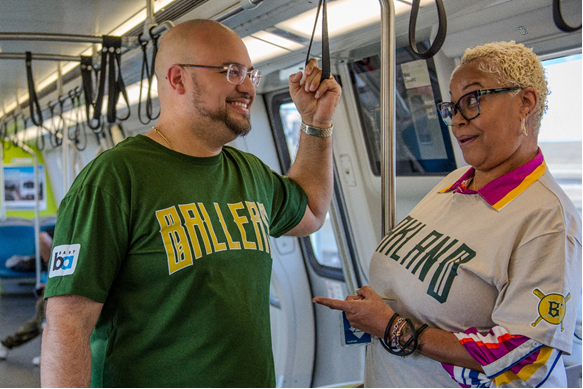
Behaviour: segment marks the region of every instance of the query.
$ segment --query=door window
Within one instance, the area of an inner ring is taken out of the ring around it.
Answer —
[[[341,269],[341,265],[338,248],[329,211],[328,211],[323,227],[318,231],[309,236],[315,259],[322,266]],[[301,118],[293,102],[286,102],[279,105],[279,116],[280,116],[287,147],[289,154],[291,164],[295,159],[299,143]]]
[[[436,104],[440,102],[440,92],[433,60],[415,60],[405,49],[398,49],[396,57],[395,111],[396,117],[396,176],[443,175],[454,170],[456,166],[449,130],[439,117]],[[381,109],[380,104],[381,68],[380,57],[376,55],[349,64],[352,84],[354,89],[372,173],[380,177],[381,167],[381,135],[380,131]]]

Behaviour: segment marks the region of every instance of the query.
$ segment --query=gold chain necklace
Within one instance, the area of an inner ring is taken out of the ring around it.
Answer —
[[[153,128],[157,134],[159,134],[163,139],[169,146],[173,151],[175,151],[173,147],[166,137],[155,127],[153,127]]]

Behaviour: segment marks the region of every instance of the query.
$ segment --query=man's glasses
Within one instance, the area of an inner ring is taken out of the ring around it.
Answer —
[[[501,93],[523,89],[519,87],[509,87],[505,88],[481,89],[470,92],[460,97],[457,103],[447,102],[438,103],[437,107],[444,122],[448,126],[453,126],[453,118],[459,111],[463,118],[469,121],[479,116],[481,111],[480,104],[480,96],[484,95]]]
[[[262,77],[261,70],[255,69],[248,71],[246,67],[242,65],[238,64],[230,64],[227,66],[211,66],[188,64],[178,64],[179,66],[184,67],[206,68],[211,69],[220,69],[226,71],[226,77],[228,81],[234,84],[241,85],[244,81],[246,76],[249,75],[250,80],[256,88],[259,86]]]

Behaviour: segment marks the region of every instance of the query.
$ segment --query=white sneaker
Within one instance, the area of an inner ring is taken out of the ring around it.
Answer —
[[[40,356],[38,356],[33,358],[32,363],[33,365],[38,366],[40,365]]]
[[[0,360],[5,360],[7,358],[9,349],[5,347],[5,346],[0,343]]]

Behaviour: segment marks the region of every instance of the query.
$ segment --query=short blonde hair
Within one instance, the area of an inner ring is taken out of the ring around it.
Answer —
[[[549,93],[545,70],[539,58],[531,49],[527,48],[522,44],[518,44],[514,41],[508,42],[495,42],[476,47],[472,49],[466,49],[460,63],[456,68],[453,73],[463,66],[475,61],[479,61],[478,68],[486,73],[494,75],[500,83],[508,87],[522,87],[520,88],[532,87],[536,91],[538,98],[538,104],[534,111],[534,127],[537,133],[539,128],[542,117],[546,111],[547,107],[547,97]]]

